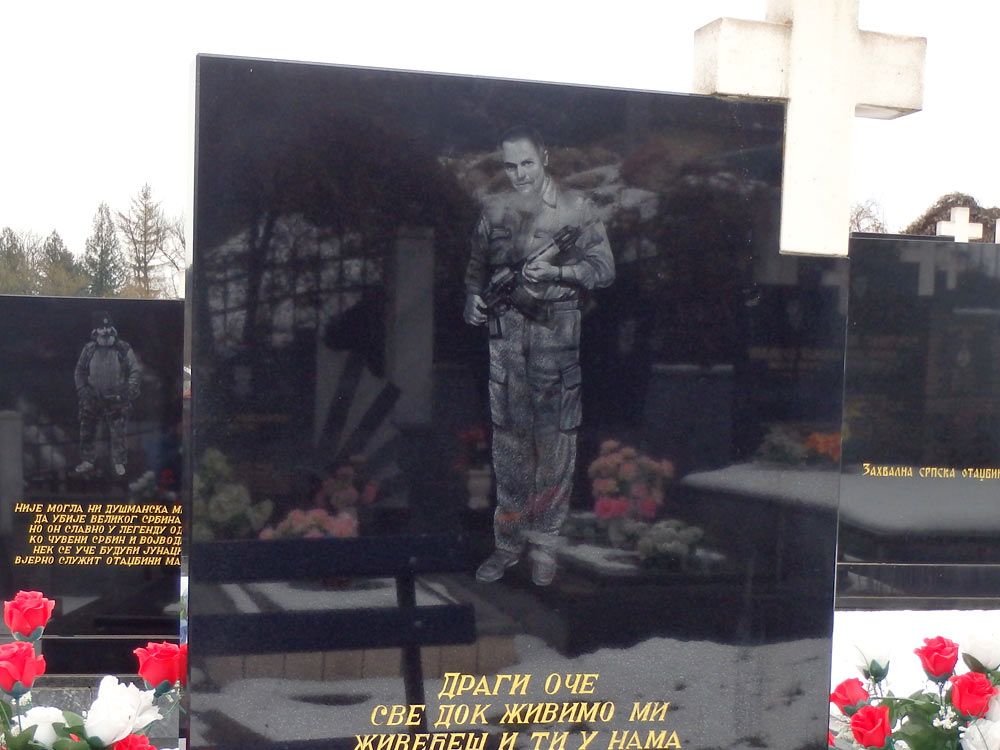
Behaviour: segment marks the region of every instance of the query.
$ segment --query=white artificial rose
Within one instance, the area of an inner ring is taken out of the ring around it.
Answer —
[[[872,664],[876,663],[881,671],[883,677],[888,668],[890,658],[889,649],[885,644],[877,643],[868,643],[863,646],[855,646],[855,665],[866,679],[871,671]]]
[[[142,691],[136,686],[132,684],[119,683],[115,677],[108,675],[101,680],[97,696],[86,716],[84,727],[87,736],[100,739],[104,744],[109,746],[158,719],[162,718],[158,710],[153,704],[153,690]]]
[[[983,717],[984,718],[991,721],[1000,721],[1000,695],[997,695],[990,699],[987,712]]]
[[[1000,723],[984,719],[975,719],[963,732],[961,743],[962,750],[1000,750]]]
[[[33,740],[47,748],[51,748],[57,737],[53,727],[53,723],[67,723],[61,709],[47,706],[38,706],[29,709],[21,718],[22,731],[32,726],[36,727]]]
[[[994,670],[1000,667],[1000,637],[994,631],[979,631],[968,635],[963,648],[963,652],[973,657],[989,670]]]

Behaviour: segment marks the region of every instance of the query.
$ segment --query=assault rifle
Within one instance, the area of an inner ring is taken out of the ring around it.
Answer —
[[[489,315],[491,336],[501,336],[499,315],[513,307],[531,319],[544,324],[549,322],[550,312],[543,302],[532,296],[524,286],[525,279],[523,273],[525,267],[536,260],[550,253],[554,259],[556,255],[570,253],[581,234],[581,229],[567,225],[557,232],[548,243],[532,252],[522,260],[516,263],[502,266],[495,271],[481,294],[486,311]]]

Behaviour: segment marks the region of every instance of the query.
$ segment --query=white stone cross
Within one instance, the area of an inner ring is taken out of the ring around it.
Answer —
[[[957,248],[933,242],[927,242],[904,248],[900,255],[900,261],[918,263],[918,296],[933,296],[935,292],[935,283],[937,270],[944,270],[946,274],[946,289],[951,290],[956,289],[958,273],[964,269],[968,261],[966,255]]]
[[[956,243],[968,243],[970,239],[983,239],[983,223],[969,223],[970,209],[966,207],[952,207],[950,213],[950,221],[938,221],[936,225],[936,235],[941,236],[947,236],[954,237]]]
[[[838,291],[838,309],[841,315],[846,315],[848,308],[849,286],[850,278],[850,267],[847,261],[832,261],[837,264],[833,270],[827,270],[822,272],[820,282],[822,286],[827,286],[836,287]]]
[[[721,18],[695,32],[694,92],[698,93],[755,98],[787,100],[780,247],[783,253],[847,256],[849,236],[849,195],[851,140],[854,116],[890,119],[921,109],[926,39],[863,31],[857,28],[858,0],[768,0],[765,22]]]

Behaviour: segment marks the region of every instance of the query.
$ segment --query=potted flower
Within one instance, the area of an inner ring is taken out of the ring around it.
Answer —
[[[674,467],[671,461],[654,459],[616,440],[604,440],[599,449],[599,455],[588,468],[594,502],[594,512],[598,525],[606,530],[610,543],[617,547],[631,546],[645,526],[659,515],[665,499],[665,484],[674,477]]]
[[[469,496],[468,507],[474,510],[482,510],[489,507],[492,484],[490,434],[486,424],[475,424],[459,433],[460,453],[455,465],[456,470],[465,473]]]

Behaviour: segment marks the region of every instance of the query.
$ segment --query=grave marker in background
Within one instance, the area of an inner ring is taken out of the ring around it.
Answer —
[[[4,558],[0,574],[5,599],[20,589],[37,589],[56,601],[58,609],[44,636],[49,673],[128,673],[136,669],[131,649],[155,638],[176,638],[181,544],[181,439],[183,304],[178,301],[120,300],[0,296],[0,373],[0,494]],[[84,362],[80,354],[92,340],[92,315],[109,313],[120,340],[127,341],[131,350],[113,344]],[[102,380],[101,393],[78,394],[76,378],[79,366],[85,383],[100,357],[107,366],[101,373],[122,373],[136,357],[142,377],[131,381]],[[85,397],[98,414],[96,450],[91,467],[78,471],[85,458],[81,453],[81,403]],[[124,453],[112,456],[109,419],[122,415]],[[126,474],[118,477],[113,466],[123,460]]]

